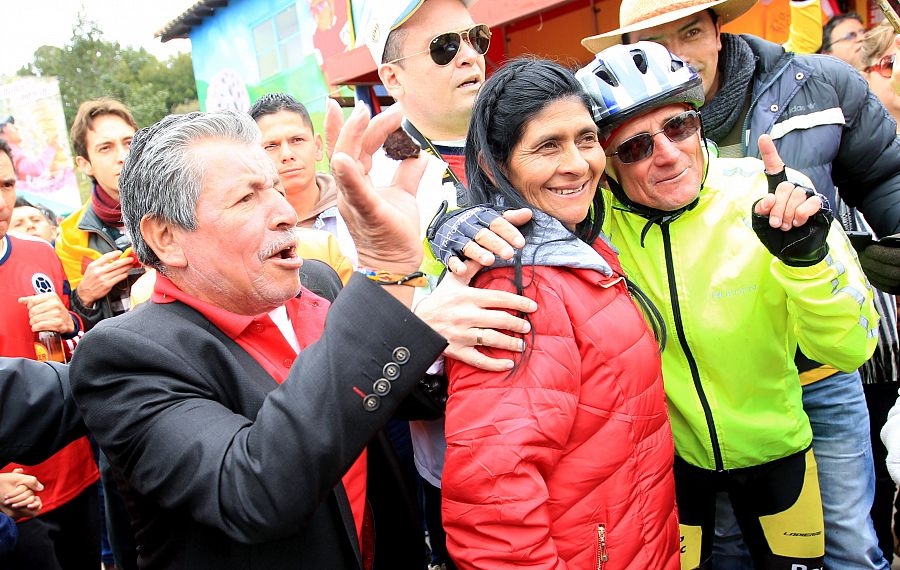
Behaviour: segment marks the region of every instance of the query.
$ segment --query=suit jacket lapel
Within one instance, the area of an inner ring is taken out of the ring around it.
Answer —
[[[162,305],[180,316],[209,331],[222,343],[235,358],[245,371],[247,377],[267,393],[279,385],[273,377],[248,353],[236,342],[215,326],[199,312],[178,301]],[[362,567],[361,549],[357,534],[356,527],[348,497],[341,481],[333,488],[333,497],[325,500],[335,500],[345,530],[361,569]]]

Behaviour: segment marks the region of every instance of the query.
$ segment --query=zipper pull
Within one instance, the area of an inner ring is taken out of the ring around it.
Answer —
[[[605,525],[602,524],[597,527],[598,549],[598,557],[597,570],[602,570],[603,563],[608,561],[608,555],[606,543],[606,532]]]

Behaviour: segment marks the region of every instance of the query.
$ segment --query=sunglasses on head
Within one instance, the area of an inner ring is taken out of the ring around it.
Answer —
[[[610,157],[617,156],[621,162],[627,164],[644,160],[652,155],[654,148],[653,138],[662,132],[671,142],[678,142],[683,141],[695,134],[700,128],[700,117],[698,112],[692,110],[681,113],[670,118],[663,124],[662,129],[653,133],[644,132],[630,137],[618,145],[615,152],[606,156]]]
[[[490,46],[491,32],[489,27],[485,24],[479,24],[465,30],[446,32],[435,36],[431,41],[428,49],[398,58],[387,63],[395,63],[408,58],[428,53],[436,65],[445,66],[452,62],[460,50],[461,45],[464,40],[480,55],[484,55]]]
[[[884,78],[889,79],[892,77],[893,68],[896,56],[896,53],[882,57],[879,61],[872,65],[865,68],[865,72],[870,72],[875,71]]]

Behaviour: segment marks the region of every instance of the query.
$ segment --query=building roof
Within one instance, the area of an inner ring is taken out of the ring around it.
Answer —
[[[214,14],[215,10],[229,5],[229,0],[199,0],[188,8],[180,15],[166,24],[163,28],[159,30],[155,33],[155,37],[159,37],[163,43],[173,39],[188,38],[190,33],[193,28],[201,24],[204,19]]]

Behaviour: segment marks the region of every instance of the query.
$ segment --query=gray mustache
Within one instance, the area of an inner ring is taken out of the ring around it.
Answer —
[[[259,260],[264,261],[279,251],[287,247],[296,245],[297,239],[297,233],[294,228],[284,231],[280,237],[270,244],[259,254]]]

